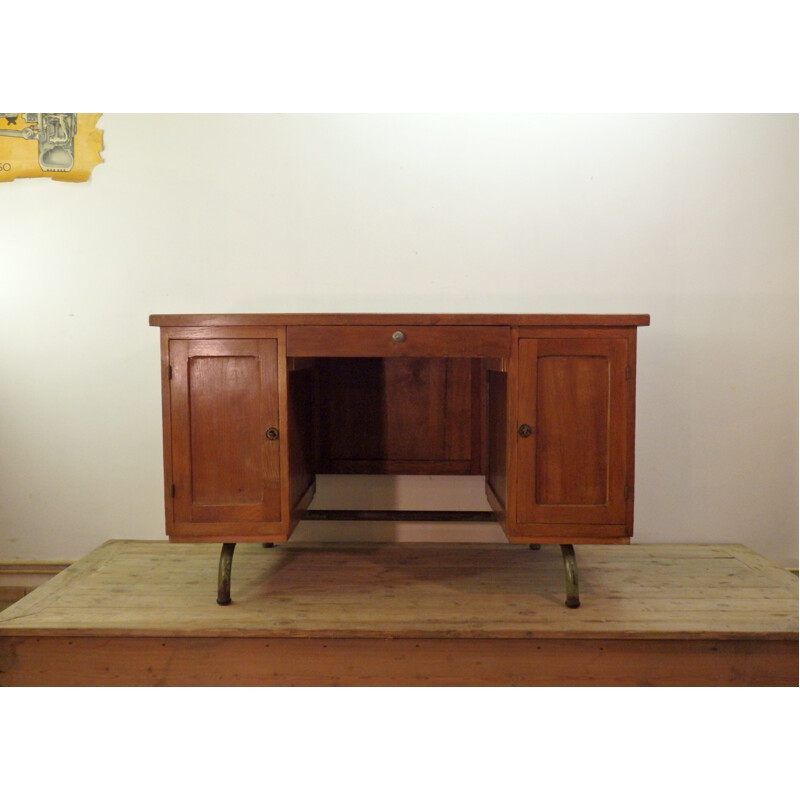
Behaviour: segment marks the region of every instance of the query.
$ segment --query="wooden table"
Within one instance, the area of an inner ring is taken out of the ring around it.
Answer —
[[[280,545],[266,550],[258,544],[241,544],[237,560],[237,602],[220,608],[206,589],[218,568],[215,545],[111,540],[0,614],[0,685],[176,685],[520,686],[637,685],[798,685],[798,579],[741,545],[665,545],[597,546],[585,548],[581,567],[585,603],[578,609],[565,609],[558,572],[559,548],[503,544],[441,545]]]

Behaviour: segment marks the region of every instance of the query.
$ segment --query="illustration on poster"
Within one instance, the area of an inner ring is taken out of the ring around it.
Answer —
[[[0,113],[0,180],[12,180],[18,177],[52,177],[58,180],[87,181],[92,168],[103,161],[99,154],[102,149],[102,133],[94,127],[100,114],[54,113],[32,113],[22,114]]]

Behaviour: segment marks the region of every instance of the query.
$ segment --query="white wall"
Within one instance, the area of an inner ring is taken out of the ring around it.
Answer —
[[[26,179],[0,186],[0,559],[76,559],[109,538],[159,538],[163,535],[158,333],[146,321],[150,313],[306,311],[441,312],[607,312],[652,314],[652,326],[639,331],[636,542],[742,542],[786,566],[797,563],[798,120],[796,115],[512,116],[104,115],[105,159],[85,185]],[[393,494],[413,494],[416,485],[399,482]],[[453,531],[430,528],[423,535],[452,537]],[[319,537],[322,523],[298,534]],[[366,526],[364,536],[386,535]]]

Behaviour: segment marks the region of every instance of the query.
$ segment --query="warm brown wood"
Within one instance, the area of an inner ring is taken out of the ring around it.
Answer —
[[[516,543],[532,543],[593,544],[626,544],[630,542],[627,526],[623,525],[569,524],[543,523],[512,523],[507,520],[506,533],[509,542]]]
[[[516,436],[518,496],[517,521],[522,524],[548,523],[569,524],[624,525],[626,516],[627,395],[626,378],[627,352],[625,338],[587,339],[579,338],[547,339],[519,338],[517,423],[530,425],[532,433],[526,437]]]
[[[168,539],[172,542],[192,543],[199,542],[285,542],[288,537],[286,524],[283,520],[278,522],[229,522],[225,523],[209,522],[174,523]],[[295,526],[296,518],[291,520],[291,528]]]
[[[162,441],[163,459],[164,493],[165,525],[166,534],[171,537],[174,533],[174,500],[172,488],[173,482],[172,425],[172,415],[171,384],[172,372],[170,364],[170,347],[171,339],[167,329],[162,328],[160,332],[161,378]]]
[[[499,506],[505,509],[508,489],[507,484],[507,418],[508,412],[507,373],[489,369],[487,373],[487,401],[486,424],[487,454],[487,468],[486,485],[491,497],[495,498]]]
[[[180,523],[275,522],[281,520],[280,467],[280,419],[278,403],[278,371],[277,338],[251,340],[174,340],[170,343],[173,482],[174,488],[173,522]],[[271,428],[278,432],[273,440],[266,435]]]
[[[476,400],[472,385],[479,378],[470,359],[431,358],[319,358],[320,442],[319,472],[383,474],[467,474],[480,471],[481,417],[474,415],[473,404]]]
[[[257,545],[239,545],[232,606],[218,607],[207,587],[217,569],[218,546],[138,542],[108,542],[0,614],[0,685],[798,685],[798,578],[741,545],[668,545],[598,546],[579,549],[583,606],[573,611],[564,607],[559,548],[500,545],[284,545],[266,550]]]
[[[712,686],[797,686],[796,642],[766,641],[754,647],[751,641],[589,640],[560,640],[412,639],[367,641],[362,639],[275,639],[266,644],[260,639],[199,637],[184,638],[134,637],[126,639],[120,651],[116,637],[72,637],[66,658],[63,640],[48,638],[10,637],[0,653],[0,683],[13,686],[71,687],[76,686],[199,686],[361,687],[414,686],[461,687],[498,686],[602,687],[623,686],[705,687]]]
[[[627,488],[626,515],[625,525],[628,536],[632,536],[634,531],[635,483],[635,427],[636,405],[637,343],[636,329],[632,329],[625,332],[627,344],[626,389],[626,420],[627,426],[624,435],[626,450],[625,454],[626,472],[624,483]]]
[[[287,369],[289,372],[306,370],[315,368],[317,365],[317,359],[313,358],[299,358],[289,357],[287,360]]]
[[[610,412],[609,372],[608,360],[596,357],[596,350],[590,353],[557,351],[547,353],[538,347],[537,389],[534,414],[536,435],[533,440],[536,455],[535,460],[539,467],[535,474],[534,489],[530,494],[537,506],[605,506],[608,502],[609,476],[609,447],[612,437],[608,422],[614,417]],[[521,418],[525,419],[525,409],[520,408]]]
[[[503,326],[431,326],[409,325],[349,325],[336,327],[335,335],[331,335],[331,326],[327,324],[314,326],[289,326],[287,337],[287,351],[290,356],[349,357],[484,357],[503,357],[508,354],[510,339],[510,328]]]
[[[293,515],[303,504],[302,499],[307,496],[309,502],[313,494],[313,489],[318,461],[318,421],[317,417],[318,401],[318,376],[313,363],[307,363],[304,369],[295,364],[296,368],[288,373],[288,429],[289,469],[288,476],[289,502]]]
[[[469,448],[471,455],[471,463],[470,474],[485,475],[487,470],[488,456],[487,427],[487,396],[486,369],[483,359],[471,358],[470,379],[465,391],[470,395],[471,429],[469,436]],[[449,420],[450,425],[455,424],[462,428],[466,429],[460,420]]]
[[[537,315],[248,314],[242,315],[153,315],[151,324],[162,326],[162,371],[166,521],[172,541],[285,541],[314,494],[315,476],[321,472],[379,474],[485,474],[488,499],[510,542],[627,542],[633,534],[633,492],[636,326],[650,324],[648,315]],[[279,439],[256,441],[256,431],[279,430]],[[523,439],[517,434],[520,424],[530,424],[535,435]]]
[[[646,326],[650,324],[650,316],[645,314],[414,314],[325,314],[313,314],[260,314],[150,315],[149,322],[151,326],[166,327],[266,326],[279,325],[295,326],[316,325],[386,325],[390,326],[405,325],[434,326],[444,325],[535,326],[584,327],[592,328],[603,327],[620,328]]]

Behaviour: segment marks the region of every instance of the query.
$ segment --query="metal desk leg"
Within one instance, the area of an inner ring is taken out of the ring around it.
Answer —
[[[220,605],[227,605],[231,603],[230,589],[231,581],[231,571],[233,554],[235,547],[235,543],[224,543],[221,550],[218,575],[218,592],[217,603]]]
[[[574,549],[573,545],[565,544],[561,544],[561,548],[565,571],[566,595],[566,600],[565,605],[570,608],[576,608],[580,606],[577,566]]]

